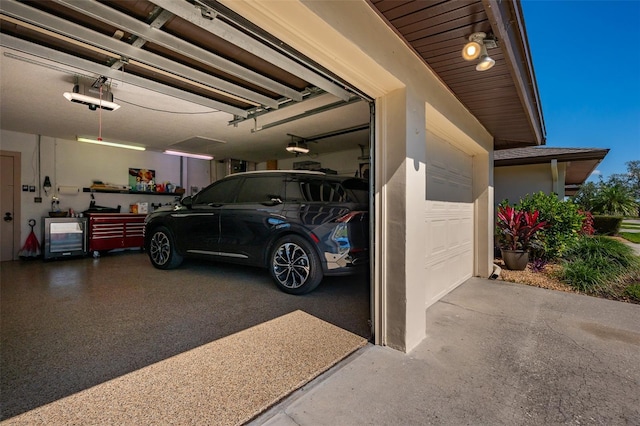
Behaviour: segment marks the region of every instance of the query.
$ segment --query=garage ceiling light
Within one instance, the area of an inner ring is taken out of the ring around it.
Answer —
[[[306,154],[310,151],[305,142],[301,141],[297,142],[290,142],[286,148],[287,151],[291,153],[300,154]]]
[[[77,103],[83,104],[88,106],[90,110],[95,110],[99,107],[108,111],[114,111],[120,108],[119,104],[109,101],[103,100],[89,96],[74,92],[64,92],[63,95],[66,99],[72,102]]]
[[[205,160],[213,160],[214,158],[213,156],[201,154],[195,154],[178,151],[172,150],[165,150],[164,152],[165,154],[178,156],[187,157]]]
[[[145,147],[141,146],[124,144],[122,143],[111,142],[102,140],[102,138],[93,139],[80,137],[76,137],[78,142],[82,142],[102,145],[114,147],[123,148],[141,151],[145,151],[146,149]]]

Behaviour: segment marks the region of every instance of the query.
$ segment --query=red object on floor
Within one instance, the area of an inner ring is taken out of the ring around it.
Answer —
[[[39,241],[36,236],[33,230],[36,223],[35,219],[30,219],[28,223],[31,228],[31,231],[26,240],[24,245],[19,253],[19,257],[27,259],[32,258],[36,258],[40,257],[41,253],[41,247]]]

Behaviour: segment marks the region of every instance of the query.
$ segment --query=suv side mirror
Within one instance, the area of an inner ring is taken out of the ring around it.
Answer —
[[[180,202],[182,205],[190,209],[193,204],[193,201],[192,196],[185,196]]]

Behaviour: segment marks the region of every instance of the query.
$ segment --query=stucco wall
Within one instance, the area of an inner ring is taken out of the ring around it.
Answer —
[[[536,193],[541,191],[547,194],[556,192],[561,200],[565,194],[564,189],[566,169],[566,163],[558,163],[558,184],[556,185],[557,191],[554,191],[554,186],[552,168],[550,162],[545,164],[541,164],[514,166],[503,166],[494,168],[495,190],[495,203],[496,205],[506,199],[512,204],[517,203],[528,194]]]

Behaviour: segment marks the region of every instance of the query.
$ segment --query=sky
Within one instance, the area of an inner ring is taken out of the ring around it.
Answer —
[[[521,0],[532,59],[546,127],[547,146],[582,148],[610,148],[609,152],[588,180],[597,181],[599,176],[606,178],[612,174],[627,172],[626,162],[640,159],[640,0]]]

